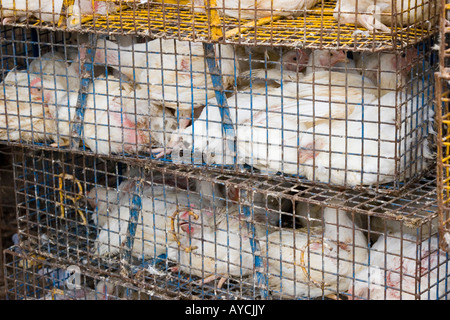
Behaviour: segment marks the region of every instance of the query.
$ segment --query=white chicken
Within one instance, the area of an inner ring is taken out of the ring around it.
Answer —
[[[396,105],[403,103],[401,96],[397,97],[395,91],[382,96],[378,107],[378,98],[369,105],[361,106],[345,119],[333,119],[332,123],[322,123],[311,128],[306,132],[302,134],[299,145],[300,149],[298,157],[303,172],[307,179],[340,185],[377,185],[394,181],[395,179],[404,180],[425,169],[432,156],[426,135],[433,132],[432,124],[433,112],[431,108],[424,110],[413,101],[407,101],[406,106],[402,108],[399,119],[396,118]],[[401,128],[397,128],[397,121],[401,121]]]
[[[239,19],[258,19],[266,17],[283,16],[293,16],[305,14],[306,10],[311,8],[320,1],[318,0],[296,0],[292,1],[282,0],[217,0],[216,7],[220,14]],[[202,0],[193,0],[194,11],[199,12],[205,12],[205,2]]]
[[[185,220],[179,222],[183,233],[180,238],[181,248],[169,248],[168,258],[178,262],[178,269],[188,274],[194,275],[202,278],[199,283],[207,283],[221,277],[221,279],[218,284],[219,289],[228,277],[233,277],[242,278],[253,274],[254,270],[254,255],[252,251],[250,240],[251,234],[248,230],[243,216],[240,212],[238,206],[229,206],[231,207],[218,209],[214,212],[205,210],[197,219],[191,219],[185,214],[179,217]],[[266,229],[260,225],[256,223],[256,233],[255,237],[264,237]]]
[[[132,251],[132,255],[138,257],[147,257],[152,258],[166,253],[168,248],[174,245],[176,246],[177,240],[175,233],[179,232],[177,223],[172,226],[172,217],[176,221],[178,213],[182,218],[185,215],[200,215],[201,211],[210,210],[202,205],[202,201],[196,194],[170,188],[166,186],[160,186],[154,185],[143,189],[141,196],[142,209],[138,222]],[[94,251],[100,255],[113,255],[119,252],[122,245],[126,239],[132,204],[132,195],[130,194],[126,197],[120,199],[120,206],[113,207],[103,226],[96,240]]]
[[[349,290],[353,273],[358,272],[367,264],[367,240],[362,232],[354,226],[352,221],[345,211],[332,208],[323,208],[323,220],[324,228],[315,228],[291,230],[286,229],[279,232],[274,232],[270,234],[267,241],[260,241],[263,255],[267,260],[269,283],[273,295],[279,295],[283,297],[307,297],[312,298]]]
[[[0,110],[0,139],[10,141],[39,142],[44,142],[52,139],[54,130],[54,121],[49,115],[47,106],[43,104],[41,95],[37,91],[34,95],[30,85],[42,80],[37,76],[30,75],[26,70],[20,71],[12,69],[1,84],[1,90],[0,97],[2,101]]]
[[[195,108],[199,108],[204,106],[208,98],[214,96],[214,90],[204,57],[203,44],[196,42],[190,42],[174,40],[156,39],[145,43],[135,44],[130,47],[122,47],[115,43],[107,40],[99,40],[96,50],[95,62],[108,65],[118,70],[129,78],[148,89],[150,104],[163,105],[167,108],[178,110],[179,116],[179,126],[182,130],[189,125]],[[226,88],[234,83],[234,77],[239,71],[238,65],[234,63],[234,48],[229,45],[216,46],[216,54],[220,59],[220,64],[224,88]],[[83,50],[80,57],[84,56]]]
[[[431,300],[448,299],[448,291],[446,287],[448,262],[447,254],[439,249],[439,243],[437,235],[418,241],[416,236],[399,233],[393,233],[380,236],[376,243],[370,249],[370,265],[355,275],[355,283],[349,289],[350,298],[357,299],[386,300],[409,300],[420,299]]]
[[[281,113],[281,108],[286,111],[286,117],[292,119],[296,132],[297,124],[297,111],[298,99],[305,97],[309,99],[314,90],[322,89],[321,93],[327,97],[329,93],[329,86],[321,85],[320,78],[325,82],[330,81],[329,71],[320,71],[325,74],[316,78],[307,75],[300,79],[300,83],[294,82],[285,84],[283,88],[273,85],[254,86],[227,98],[231,119],[235,125],[236,133],[240,140],[248,141],[251,136],[248,132],[253,117],[257,117],[260,122],[257,130],[266,128],[265,115],[269,116],[271,121],[280,121]],[[221,114],[216,102],[212,99],[192,126],[187,128],[180,133],[178,137],[174,136],[174,140],[179,140],[173,144],[177,149],[182,147],[188,152],[192,146],[194,150],[202,151],[206,156],[207,163],[232,164],[234,160],[233,154],[229,147],[228,141],[222,136],[222,121]],[[341,52],[325,50],[319,50],[309,54],[315,58],[309,59],[308,65],[312,66],[313,59],[317,68],[329,68],[336,64],[346,60],[345,55]],[[332,72],[335,78],[342,83],[348,79],[356,77],[361,81],[361,75],[351,75],[347,76],[343,73]],[[361,96],[362,88],[348,89],[350,101],[356,100]],[[332,94],[336,95],[336,91],[342,90],[341,86],[336,89],[332,87]],[[257,137],[262,139],[267,136],[264,132]],[[312,111],[301,111],[305,116]],[[318,81],[317,88],[311,81]],[[241,153],[242,158],[249,153]],[[226,136],[230,139],[234,139],[234,136]],[[328,102],[326,110],[330,110]],[[372,84],[367,79],[365,83]],[[311,104],[311,100],[304,102]],[[264,154],[268,150],[265,147]]]
[[[286,174],[302,175],[301,159],[298,154],[298,147],[303,138],[304,134],[321,123],[325,126],[329,124],[330,119],[343,119],[354,111],[363,100],[376,98],[376,91],[371,81],[357,74],[325,71],[320,71],[304,77],[301,83],[289,83],[285,85],[283,91],[285,95],[277,104],[267,104],[267,110],[261,110],[253,113],[251,117],[239,122],[237,129],[237,139],[238,156],[246,163],[265,172],[273,173],[282,172]],[[253,105],[263,105],[264,96],[253,100]]]
[[[145,100],[134,100],[135,92],[135,88],[130,84],[110,76],[104,79],[97,78],[90,86],[86,106],[83,125],[83,139],[85,143],[93,152],[101,154],[136,153],[140,151],[147,150],[150,143],[149,122],[149,103]]]
[[[64,0],[0,0],[0,16],[3,24],[10,23],[18,20],[25,20],[34,17],[42,21],[57,24],[60,22],[61,13],[63,6]],[[115,11],[115,4],[110,2],[95,1],[89,0],[75,0],[74,5],[66,9],[70,16],[67,21],[69,26],[73,26],[76,22],[77,26],[79,24],[79,20],[82,15],[92,15],[93,13],[104,15]]]
[[[272,80],[277,83],[296,82],[302,82],[304,75],[310,75],[315,72],[327,70],[345,72],[346,67],[351,69],[354,68],[354,60],[348,59],[344,51],[340,50],[309,50],[297,49],[295,50],[291,50],[283,54],[281,58],[281,62],[283,69],[278,68],[260,69],[254,69],[241,73],[241,76],[246,76],[251,77],[254,83],[254,79],[259,80]],[[257,87],[258,92],[261,90]],[[301,72],[305,69],[305,73]]]
[[[89,85],[83,120],[83,129],[82,138],[86,146],[98,154],[135,153],[148,150],[150,141],[159,144],[170,141],[170,135],[164,131],[175,130],[177,124],[174,115],[158,106],[149,104],[146,98],[148,94],[145,88],[138,85],[134,86],[125,81],[111,76],[105,78],[97,78]],[[75,117],[80,81],[78,63],[75,62],[65,68],[69,81],[63,76],[59,76],[57,84],[59,96],[49,95],[47,100],[50,116],[56,120],[56,131],[58,139],[57,146],[65,146],[72,135],[72,129],[71,124]],[[44,97],[47,96],[48,86],[41,84],[40,90],[44,91]]]
[[[412,47],[405,50],[402,54],[386,53],[372,53],[360,55],[356,62],[357,70],[361,70],[362,74],[372,80],[378,87],[380,91],[379,96],[383,96],[384,94],[398,90],[404,91],[408,81],[408,74],[417,63],[419,58],[416,48]]]
[[[361,1],[351,0],[338,0],[334,12],[334,18],[341,24],[355,24],[364,27],[370,31],[377,30],[385,32],[391,32],[390,27],[416,26],[428,28],[431,24],[429,20],[438,14],[436,10],[439,2],[433,1],[425,1],[421,0],[412,2],[409,0],[401,0],[393,2],[392,0],[365,0]]]
[[[74,79],[67,70],[67,64],[63,56],[57,53],[48,53],[30,63],[28,70],[17,71],[16,69],[11,70],[3,81],[0,95],[3,101],[2,111],[0,113],[0,139],[12,141],[41,142],[49,141],[54,139],[57,131],[57,126],[51,113],[50,110],[55,107],[55,101],[62,101],[67,100],[67,82],[72,85],[77,81],[78,77]],[[40,90],[43,86],[45,90]]]
[[[88,193],[86,198],[91,207],[95,210],[95,214],[93,215],[93,219],[95,224],[100,227],[104,226],[108,218],[112,212],[116,212],[119,204],[128,204],[130,197],[130,193],[135,190],[131,190],[135,185],[135,181],[131,179],[122,182],[118,187],[118,189],[97,186],[91,189]]]
[[[277,66],[269,68],[251,68],[248,70],[240,73],[240,78],[249,78],[251,83],[273,81],[277,83],[292,81],[297,81],[303,77],[303,73],[302,72],[308,65],[310,54],[308,50],[298,49],[290,50],[282,55]]]
[[[33,0],[1,0],[0,7],[0,16],[3,24],[16,21],[17,19],[24,20],[34,17],[46,22],[58,23],[63,3],[63,0],[43,0],[39,1]]]
[[[308,179],[341,185],[376,185],[409,178],[424,170],[432,156],[426,135],[435,133],[432,126],[434,113],[432,109],[421,104],[422,100],[411,97],[402,91],[406,82],[406,74],[412,68],[411,60],[415,55],[410,51],[403,57],[399,57],[394,54],[383,54],[379,57],[375,56],[367,59],[370,69],[366,72],[366,77],[371,78],[379,84],[381,98],[365,99],[364,105],[355,107],[352,112],[335,117],[331,117],[330,121],[323,121],[302,134],[300,139],[298,161],[304,174]],[[379,72],[373,71],[372,66],[376,71],[379,67]]]
[[[310,75],[313,73],[320,71],[330,71],[328,70],[334,71],[333,67],[342,63],[347,63],[348,61],[347,56],[345,52],[341,50],[313,50],[310,54],[307,64],[305,74]]]
[[[180,178],[176,179],[175,176],[154,171],[144,184],[143,189],[144,196],[153,192],[152,186],[159,186],[163,185],[180,189],[182,193],[189,190],[202,199],[203,204],[207,206],[225,206],[224,199],[228,200],[237,201],[236,189],[230,187],[226,191],[222,185],[200,180],[196,180],[191,184],[185,185]],[[117,209],[118,205],[127,204],[130,200],[130,195],[133,191],[136,184],[134,179],[128,179],[121,182],[117,189],[100,186],[96,186],[89,191],[86,198],[90,206],[97,212],[93,216],[95,224],[101,227],[104,225],[110,213]]]
[[[67,26],[70,28],[78,27],[81,24],[82,20],[85,16],[96,15],[105,15],[112,14],[116,12],[116,4],[112,2],[99,1],[85,0],[75,0],[73,6],[69,7],[67,21]]]
[[[324,182],[349,185],[382,183],[392,181],[397,163],[394,161],[396,149],[401,143],[403,147],[400,151],[403,163],[402,172],[409,171],[400,178],[412,176],[426,167],[426,163],[431,156],[426,139],[422,136],[433,132],[430,122],[433,116],[432,111],[419,105],[420,99],[413,101],[400,92],[396,95],[395,87],[403,88],[406,83],[406,74],[412,67],[411,62],[414,57],[414,50],[410,50],[402,57],[392,54],[382,54],[379,58],[369,57],[366,64],[370,66],[363,77],[355,73],[348,73],[321,71],[305,75],[300,83],[286,83],[283,92],[288,96],[297,96],[302,98],[294,101],[284,97],[284,105],[275,107],[267,103],[267,111],[261,111],[254,114],[252,119],[246,120],[238,125],[238,154],[244,157],[243,161],[259,169],[274,173],[279,171],[289,174],[306,175],[307,178]],[[401,136],[397,144],[393,143],[396,127],[395,108],[403,103],[408,99],[408,104],[403,108]],[[378,113],[381,109],[383,116],[383,124],[378,126]],[[380,103],[385,109],[378,108],[379,102],[377,97],[379,92],[384,95]],[[378,157],[382,157],[381,170],[377,171]],[[254,105],[265,105],[262,98],[260,103],[253,101]],[[379,90],[370,79],[379,84]],[[381,154],[378,154],[378,148],[381,144]],[[364,148],[361,144],[364,133]],[[403,70],[398,75],[395,70]],[[382,141],[378,142],[380,132]],[[332,149],[330,157],[329,145]],[[328,171],[332,163],[333,169]],[[359,105],[364,103],[364,109]],[[347,149],[348,157],[344,155]]]

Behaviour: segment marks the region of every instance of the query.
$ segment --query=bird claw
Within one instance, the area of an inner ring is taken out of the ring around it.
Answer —
[[[166,155],[170,155],[173,151],[174,149],[179,148],[182,146],[182,139],[179,135],[175,134],[170,140],[167,145],[166,147],[155,148],[150,151],[154,154],[156,153],[155,158],[157,159],[161,158]]]
[[[217,288],[220,288],[218,289],[222,288],[223,285],[227,279],[226,277],[221,277],[221,278],[218,283]]]
[[[194,284],[198,286],[202,286],[203,285],[211,282],[217,279],[217,278],[221,278],[220,279],[218,283],[217,288],[221,288],[227,279],[227,277],[225,277],[218,275],[212,275],[205,278],[198,280],[193,283]]]
[[[383,32],[388,32],[389,34],[392,30],[378,20],[374,19],[374,17],[369,15],[363,14],[362,15],[358,15],[357,20],[359,24],[368,30],[371,31],[379,30]]]
[[[158,159],[159,159],[165,156],[166,155],[170,155],[172,153],[173,149],[166,147],[167,148],[162,147],[160,148],[155,148],[151,150],[152,154],[155,154],[155,158]]]
[[[341,299],[335,294],[328,294],[330,295],[326,295],[325,297],[333,300],[343,300]]]
[[[59,142],[55,142],[51,144],[50,143],[50,147],[55,148],[59,148],[66,147],[70,146],[70,141],[68,140],[63,140]]]

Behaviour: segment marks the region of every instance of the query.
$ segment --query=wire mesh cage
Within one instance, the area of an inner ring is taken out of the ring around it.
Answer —
[[[449,6],[445,1],[441,1],[440,39],[439,48],[439,69],[435,76],[436,80],[436,118],[438,135],[437,144],[437,189],[439,208],[439,222],[440,230],[441,248],[446,251],[450,250],[450,218],[448,202],[449,202],[449,170],[448,168],[449,162],[449,86],[448,81],[450,80],[448,54],[449,42],[450,40],[448,34],[449,30],[447,23],[449,16]]]
[[[219,41],[230,43],[248,43],[260,45],[301,45],[313,48],[355,49],[360,50],[402,48],[426,39],[435,32],[439,10],[438,2],[433,0],[412,1],[408,0],[377,0],[364,2],[325,0],[290,1],[244,0],[237,1],[203,0],[114,1],[70,0],[39,1],[15,0],[2,0],[1,18],[4,24],[32,27],[47,28],[53,30],[79,30],[107,34],[135,34],[185,40]]]
[[[8,300],[131,300],[162,299],[156,292],[136,287],[129,283],[115,281],[107,275],[89,272],[89,269],[82,269],[77,265],[67,265],[55,262],[32,254],[28,254],[16,245],[4,251],[5,260],[8,261],[5,265],[6,275],[6,292]],[[163,299],[169,299],[168,294]]]
[[[11,150],[8,146],[1,145],[0,148],[0,250],[1,252],[13,244],[12,239],[17,232],[16,205],[14,194],[15,194],[14,187],[14,179],[12,165],[12,155]],[[5,298],[3,266],[3,255],[0,259],[0,266],[2,266],[0,272],[0,300]]]
[[[300,1],[133,1],[56,0],[52,1],[0,0],[0,55],[1,65],[0,138],[12,151],[18,233],[15,246],[5,252],[5,279],[8,297],[15,299],[367,299],[448,299],[448,254],[445,245],[448,218],[446,194],[446,119],[447,99],[445,15],[440,18],[441,38],[439,60],[435,44],[439,13],[448,9],[445,1]],[[438,179],[434,178],[435,128],[434,97],[438,97],[437,126]]]
[[[425,178],[417,182],[399,197],[358,191],[348,192],[333,188],[264,180],[260,181],[222,172],[209,172],[167,164],[134,166],[98,157],[21,148],[16,148],[14,165],[20,242],[22,257],[57,266],[64,271],[71,265],[102,282],[100,289],[110,293],[126,285],[175,298],[225,299],[325,299],[329,298],[360,299],[447,299],[448,254],[438,248],[436,179]],[[17,259],[5,266],[9,293],[25,299],[26,293],[17,294],[15,277],[26,277],[36,285],[31,290],[44,287],[40,279],[33,280],[39,272],[34,263],[28,268]],[[92,280],[86,289],[100,291]],[[55,287],[48,286],[46,294]]]
[[[93,35],[83,36],[77,33],[34,33],[20,41],[15,34],[23,29],[9,29],[10,38],[3,39],[3,119],[0,130],[1,139],[13,144],[31,143],[46,147],[152,161],[168,161],[210,168],[220,166],[234,172],[246,171],[259,176],[281,175],[287,179],[300,179],[348,187],[363,186],[387,192],[396,192],[423,175],[433,161],[434,143],[434,74],[437,64],[431,40],[398,52],[354,52],[339,50],[320,50],[204,44],[177,40],[121,37],[109,40]]]

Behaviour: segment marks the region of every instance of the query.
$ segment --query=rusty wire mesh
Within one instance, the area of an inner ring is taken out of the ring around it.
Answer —
[[[448,9],[444,1],[397,1],[356,9],[351,1],[312,1],[305,7],[284,11],[272,0],[264,11],[243,8],[228,8],[225,1],[164,1],[160,2],[67,0],[54,1],[50,9],[25,0],[23,9],[14,1],[1,0],[1,73],[0,138],[14,148],[14,177],[20,245],[5,251],[5,276],[8,299],[146,299],[150,298],[227,299],[326,299],[334,296],[345,299],[448,299],[448,255],[436,246],[446,228],[445,163],[438,160],[438,180],[434,176],[434,74],[438,66],[435,48],[438,12]],[[446,146],[439,124],[445,124],[447,100],[445,70],[445,36],[441,35],[441,78],[437,78],[438,154]],[[70,288],[74,266],[82,284]]]
[[[0,250],[2,251],[13,245],[13,236],[17,231],[16,208],[14,182],[12,164],[12,158],[11,149],[4,145],[0,145]],[[6,290],[5,291],[4,280],[3,255],[0,261],[1,270],[0,271],[0,299],[4,299]]]
[[[109,40],[65,32],[24,33],[22,29],[5,29],[1,59],[3,63],[1,139],[16,145],[31,143],[43,148],[53,148],[149,161],[166,161],[205,167],[221,166],[226,170],[237,172],[247,171],[257,176],[282,176],[287,179],[319,182],[347,187],[362,186],[385,192],[394,192],[407,187],[410,182],[421,177],[431,166],[434,147],[434,75],[437,65],[435,52],[430,50],[433,41],[428,41],[399,52],[386,51],[373,53],[335,50],[286,49],[282,48],[217,45],[207,52],[202,44],[169,39],[129,38],[113,37]],[[95,51],[92,65],[86,60],[89,50]],[[90,77],[92,81],[84,88],[80,85]],[[216,63],[220,70],[211,69],[210,63]],[[83,65],[90,65],[90,71],[83,70]],[[228,120],[222,120],[223,112],[227,113]]]
[[[6,265],[8,295],[15,298],[87,298],[85,291],[92,292],[100,287],[107,291],[111,299],[117,298],[123,287],[134,288],[143,295],[123,296],[119,298],[134,299],[143,298],[148,292],[174,298],[227,299],[306,299],[328,299],[331,293],[345,299],[445,299],[449,291],[447,287],[448,256],[438,248],[436,183],[433,178],[423,178],[399,196],[385,195],[361,191],[345,192],[339,189],[275,181],[251,181],[243,175],[209,172],[167,164],[136,166],[90,156],[16,148],[14,165],[21,253],[5,252],[14,257],[14,261]],[[136,194],[140,194],[141,203],[135,238],[129,255],[126,239]],[[83,280],[79,291],[66,287],[65,279],[71,276],[70,267],[78,266],[82,277],[95,279]],[[259,251],[250,251],[247,223],[255,226]],[[260,283],[253,261],[257,256],[265,261],[263,272],[267,278]],[[208,212],[213,212],[217,237],[209,238]],[[32,280],[31,292],[22,292],[26,289],[25,276]],[[201,246],[194,229],[199,227],[201,231]],[[247,206],[252,214],[247,219],[244,215]],[[42,282],[47,275],[54,283]],[[193,232],[189,240],[185,237],[186,231]],[[158,219],[167,219],[165,224],[158,224]],[[55,274],[64,278],[54,282]],[[186,210],[192,212],[187,219]],[[216,248],[207,250],[209,244]],[[224,273],[224,264],[229,270]]]
[[[141,5],[136,1],[94,1],[86,0],[74,3],[70,1],[56,0],[54,6],[42,7],[30,1],[27,11],[25,5],[26,1],[20,1],[21,6],[13,10],[13,0],[3,0],[2,16],[5,23],[10,25],[42,28],[52,30],[76,30],[107,34],[135,35],[152,36],[185,40],[217,41],[242,44],[300,46],[304,47],[363,50],[401,49],[424,40],[435,33],[439,9],[436,2],[431,0],[386,2],[381,0],[360,4],[358,8],[355,1],[346,1],[343,5],[333,0],[288,2],[278,1],[242,0],[234,2],[218,1],[150,1]]]
[[[449,243],[450,219],[448,206],[449,198],[449,144],[448,128],[449,122],[449,87],[448,82],[450,78],[448,66],[450,66],[448,59],[449,37],[448,35],[449,29],[446,23],[448,16],[448,12],[450,8],[446,1],[441,1],[440,39],[439,48],[439,59],[440,63],[439,70],[436,74],[436,119],[438,132],[437,147],[437,179],[438,183],[437,187],[437,191],[439,202],[439,216],[440,234],[441,248],[448,251],[450,248]]]

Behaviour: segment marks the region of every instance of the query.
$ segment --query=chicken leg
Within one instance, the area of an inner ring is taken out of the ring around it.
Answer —
[[[357,16],[357,20],[358,24],[367,29],[370,31],[380,30],[384,32],[391,32],[391,29],[389,28],[378,20],[373,16],[368,14],[358,14]]]
[[[220,289],[228,278],[227,276],[223,276],[218,274],[214,274],[212,275],[194,282],[194,284],[199,286],[205,284],[206,284],[220,278],[217,287],[218,288]]]

